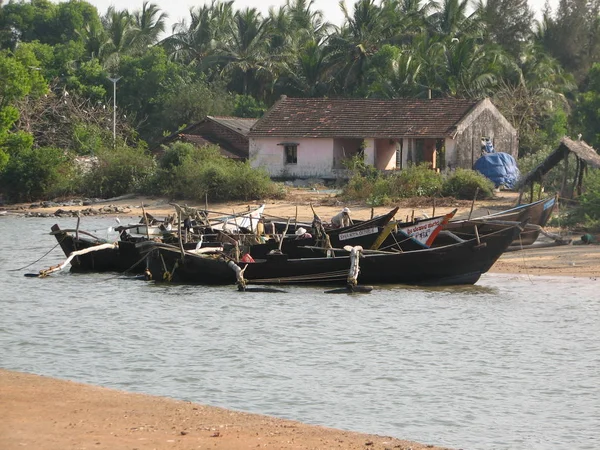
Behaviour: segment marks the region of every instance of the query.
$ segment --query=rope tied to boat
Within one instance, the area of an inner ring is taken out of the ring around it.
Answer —
[[[110,244],[108,243],[95,246],[80,250],[73,251],[66,260],[62,263],[51,267],[47,269],[43,269],[38,272],[38,277],[44,278],[54,272],[61,270],[69,264],[73,258],[89,253],[105,250],[113,249],[117,248],[118,244],[117,242]]]

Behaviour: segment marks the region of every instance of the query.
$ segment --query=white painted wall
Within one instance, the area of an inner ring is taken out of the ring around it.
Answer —
[[[364,141],[365,146],[364,151],[364,160],[365,164],[370,165],[375,165],[375,139],[371,138],[365,138]]]
[[[285,178],[328,178],[333,177],[333,139],[317,139],[313,138],[299,139],[271,138],[250,138],[249,147],[250,161],[251,167],[264,167],[272,177]],[[280,144],[285,142],[293,142],[298,143],[297,156],[297,164],[285,164],[284,146]]]

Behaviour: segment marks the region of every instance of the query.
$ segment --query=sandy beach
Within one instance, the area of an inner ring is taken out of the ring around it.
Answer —
[[[227,410],[188,402],[118,391],[35,375],[0,370],[0,448],[8,450],[26,448],[51,450],[74,449],[190,449],[195,448],[239,449],[258,448],[287,449],[410,449],[439,448],[432,445],[415,443],[390,437],[370,435],[315,426],[270,417]],[[600,245],[581,245],[580,233],[572,233],[572,245],[552,246],[534,246],[504,253],[490,272],[536,276],[582,277],[596,281],[600,275]],[[297,190],[284,201],[267,201],[265,212],[272,216],[308,221],[312,219],[311,205],[322,218],[327,220],[347,205],[353,218],[362,219],[389,211],[389,207],[371,208],[365,205],[341,203],[334,195]],[[124,208],[125,212],[119,215],[121,223],[140,221],[142,208],[157,218],[162,218],[175,212],[168,200],[136,197],[111,201],[106,203]],[[477,203],[471,212],[471,202],[461,201],[436,205],[435,214],[444,214],[458,207],[457,217],[478,216],[514,206],[514,193],[507,193],[492,201]],[[396,216],[402,218],[434,214],[433,205],[416,202],[402,206]],[[241,213],[259,204],[223,203],[208,206],[210,210],[226,213]],[[37,212],[53,213],[57,208],[32,208],[22,205],[14,208],[5,208],[12,213]],[[75,218],[57,218],[57,223],[72,222]],[[81,218],[81,228],[85,229],[85,217]],[[84,207],[63,208],[71,210],[84,209]],[[205,205],[191,205],[200,209]]]
[[[82,449],[233,449],[350,449],[399,450],[440,449],[432,445],[425,445],[389,437],[364,434],[321,427],[265,416],[234,411],[164,398],[124,392],[41,376],[0,370],[0,448],[7,450],[27,448],[49,450]]]

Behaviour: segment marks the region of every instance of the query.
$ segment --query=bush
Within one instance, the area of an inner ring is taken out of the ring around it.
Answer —
[[[365,166],[358,164],[353,176],[343,190],[343,196],[349,199],[366,201],[373,206],[386,205],[402,198],[408,198],[418,196],[434,196],[440,193],[442,185],[442,178],[440,174],[430,169],[430,164],[415,165],[390,175],[386,175],[371,166]]]
[[[26,149],[12,155],[0,177],[0,184],[8,199],[13,202],[40,200],[70,194],[75,189],[76,181],[76,176],[72,159],[67,153],[60,149],[49,147],[51,148],[32,148]]]
[[[159,161],[159,169],[154,179],[153,184],[158,194],[178,198],[203,201],[206,195],[213,201],[240,200],[253,200],[265,198],[281,198],[284,194],[283,189],[272,181],[267,172],[261,169],[252,168],[248,162],[242,162],[223,157],[220,153],[218,147],[209,147],[197,148],[190,144],[180,143],[175,143],[167,149],[163,156]]]
[[[494,184],[482,174],[474,170],[458,168],[453,172],[444,180],[441,191],[443,196],[451,196],[460,199],[473,199],[478,187],[477,199],[483,199],[493,197]]]
[[[119,146],[115,149],[101,149],[96,154],[98,161],[89,173],[84,176],[82,188],[82,193],[86,196],[108,198],[123,195],[129,193],[139,192],[146,184],[149,177],[155,173],[156,165],[153,157],[142,148],[136,148],[124,146]]]
[[[580,225],[590,231],[600,231],[600,169],[594,170],[590,170],[584,180],[583,186],[585,190],[579,198],[579,206],[570,212],[564,223],[571,226]]]
[[[390,179],[390,193],[393,197],[400,198],[408,198],[418,196],[434,196],[439,194],[441,190],[443,181],[441,174],[431,169],[431,164],[427,163],[422,164],[410,166],[396,174],[392,175]]]

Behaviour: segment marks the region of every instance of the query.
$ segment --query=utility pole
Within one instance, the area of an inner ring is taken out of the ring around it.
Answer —
[[[116,146],[116,92],[116,83],[123,77],[108,77],[108,78],[113,84],[113,148],[117,147]]]

